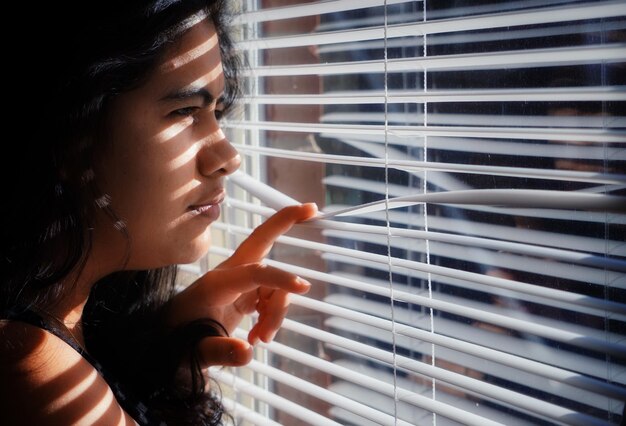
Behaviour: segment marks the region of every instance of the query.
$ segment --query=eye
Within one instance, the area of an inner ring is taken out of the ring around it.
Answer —
[[[191,107],[186,107],[175,110],[171,112],[171,115],[183,117],[187,117],[192,116],[201,108],[194,106],[189,106]]]
[[[226,111],[223,107],[216,107],[214,111],[214,113],[215,117],[218,121],[225,115]]]

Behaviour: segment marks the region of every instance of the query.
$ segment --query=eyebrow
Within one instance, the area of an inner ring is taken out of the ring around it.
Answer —
[[[179,101],[195,97],[203,97],[203,105],[208,105],[214,102],[215,98],[206,88],[202,87],[199,88],[195,87],[186,87],[181,89],[171,92],[163,97],[160,101]],[[224,94],[218,98],[218,103],[224,100]]]

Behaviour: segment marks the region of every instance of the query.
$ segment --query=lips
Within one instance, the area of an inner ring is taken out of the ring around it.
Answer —
[[[189,210],[199,215],[205,216],[215,221],[219,217],[220,211],[220,205],[224,200],[225,196],[225,192],[222,188],[217,195],[210,198],[206,201],[202,201],[196,204],[189,206]]]
[[[217,204],[213,203],[214,204],[209,204],[196,206],[192,206],[192,209],[200,214],[202,214],[206,213],[211,209],[217,206]]]

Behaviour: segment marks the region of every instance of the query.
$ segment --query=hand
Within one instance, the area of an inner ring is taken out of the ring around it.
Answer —
[[[270,342],[274,337],[287,313],[290,292],[301,294],[307,292],[310,287],[309,283],[295,275],[261,263],[263,259],[269,252],[277,238],[288,231],[294,224],[312,217],[318,212],[314,203],[284,208],[269,218],[255,230],[237,249],[233,255],[213,270],[208,272],[172,299],[168,313],[168,322],[174,326],[201,318],[211,318],[220,322],[230,333],[238,326],[244,316],[257,311],[260,316],[248,335],[248,341],[230,337],[208,337],[199,342],[199,351],[205,367],[216,365],[238,366],[247,364],[252,358],[252,345],[259,341]]]

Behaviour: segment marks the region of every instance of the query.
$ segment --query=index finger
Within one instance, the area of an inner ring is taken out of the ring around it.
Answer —
[[[304,204],[285,207],[270,217],[253,231],[247,239],[243,241],[230,258],[223,263],[232,266],[256,262],[260,261],[268,254],[277,238],[291,229],[295,223],[311,218],[317,213],[317,206],[314,202]]]

